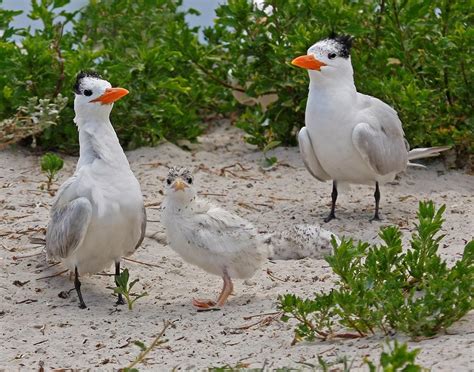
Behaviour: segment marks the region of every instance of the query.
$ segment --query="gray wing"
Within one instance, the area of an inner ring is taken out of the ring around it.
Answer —
[[[46,236],[46,250],[49,257],[65,258],[69,256],[83,241],[91,219],[92,211],[92,207],[90,202],[87,198],[81,197],[66,203],[61,203],[59,197],[51,209],[51,219],[48,225]]]
[[[408,160],[408,153],[401,122],[395,110],[381,101],[372,97],[366,97],[369,101],[369,106],[362,113],[362,121],[354,127],[352,134],[352,142],[362,157],[375,172],[380,175],[384,175],[395,172],[401,172],[406,168]]]
[[[244,251],[254,246],[256,234],[256,230],[250,222],[219,207],[212,206],[204,213],[199,213],[195,215],[193,223],[197,228],[185,237],[201,248],[212,252],[215,254],[223,255],[234,254],[238,252]],[[184,232],[185,235],[189,232]]]
[[[306,127],[302,127],[298,135],[298,140],[300,152],[304,163],[307,169],[312,176],[321,181],[331,180],[331,178],[324,170],[318,160],[314,152],[311,140],[307,131]]]
[[[143,241],[145,236],[146,226],[147,221],[146,210],[144,206],[143,205],[142,212],[142,216],[141,231],[141,235],[138,241],[136,247],[135,245],[135,250],[137,250]]]

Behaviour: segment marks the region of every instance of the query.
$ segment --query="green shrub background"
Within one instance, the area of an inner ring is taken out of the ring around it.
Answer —
[[[206,43],[198,42],[198,29],[187,26],[177,0],[118,0],[92,1],[77,14],[58,10],[70,0],[36,0],[29,17],[43,21],[44,29],[33,32],[13,29],[9,24],[16,12],[0,9],[0,92],[0,120],[13,116],[29,97],[55,97],[59,92],[71,99],[60,115],[58,125],[47,129],[38,140],[45,149],[77,150],[77,131],[74,124],[72,85],[77,72],[83,69],[95,69],[114,85],[128,88],[132,94],[118,103],[120,109],[114,110],[112,119],[122,144],[129,149],[145,145],[154,145],[160,140],[195,139],[205,128],[206,118],[238,111],[237,125],[247,133],[247,141],[263,148],[274,140],[286,145],[296,145],[295,133],[304,123],[308,78],[305,72],[290,65],[292,58],[306,52],[308,47],[333,31],[355,36],[352,58],[358,90],[378,97],[396,108],[403,123],[406,135],[412,147],[455,144],[459,160],[474,152],[474,124],[472,116],[473,41],[472,12],[468,1],[381,0],[377,1],[309,0],[271,0],[258,10],[249,0],[231,0],[218,8],[214,26],[204,31]],[[279,99],[264,112],[260,106],[239,106],[232,97],[230,87],[237,83],[253,98],[269,92],[278,94]],[[62,33],[60,23],[54,12],[63,16],[62,21],[73,23],[73,32]],[[12,39],[15,34],[23,37],[21,46]],[[235,81],[229,79],[230,71]]]

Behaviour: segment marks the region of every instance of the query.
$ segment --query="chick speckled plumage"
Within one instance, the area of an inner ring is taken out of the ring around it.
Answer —
[[[217,301],[205,300],[192,300],[196,308],[205,309],[223,305],[232,290],[232,278],[248,279],[257,271],[267,258],[288,260],[307,257],[322,258],[332,251],[330,242],[332,234],[319,226],[307,225],[295,225],[286,230],[271,234],[259,234],[252,223],[215,205],[197,196],[194,186],[191,172],[185,168],[171,168],[167,176],[165,197],[162,206],[162,219],[169,245],[189,263],[193,264],[210,273],[221,276],[224,281],[224,287]]]
[[[223,305],[232,290],[231,278],[249,278],[255,273],[267,257],[266,247],[257,240],[257,231],[251,223],[197,196],[196,192],[193,186],[193,178],[189,170],[185,168],[171,168],[166,181],[166,191],[162,209],[162,220],[170,246],[186,261],[197,266],[210,273],[221,276],[224,281],[224,288],[217,302],[206,300],[194,300],[193,304],[199,308],[206,308]]]

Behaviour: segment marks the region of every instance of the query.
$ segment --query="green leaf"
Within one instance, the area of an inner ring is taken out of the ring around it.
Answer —
[[[145,351],[147,349],[146,345],[141,341],[137,340],[132,343],[137,346],[143,351]]]
[[[57,155],[52,153],[48,153],[44,155],[43,155],[41,159],[41,168],[43,172],[50,172],[54,174],[55,174],[60,170],[62,169],[64,163],[62,159]]]

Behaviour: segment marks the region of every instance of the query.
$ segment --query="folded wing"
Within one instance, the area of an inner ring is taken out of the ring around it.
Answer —
[[[365,96],[369,101],[368,107],[362,112],[361,117],[362,121],[354,127],[352,134],[352,142],[369,167],[375,172],[380,175],[386,175],[393,172],[397,173],[402,171],[406,168],[408,160],[408,153],[401,123],[396,112],[392,108],[381,101],[371,97]]]
[[[51,210],[51,218],[47,229],[46,238],[46,248],[48,256],[52,258],[67,258],[82,242],[86,234],[92,215],[92,206],[89,200],[84,197],[80,197],[70,200],[74,189],[73,179],[69,179],[62,187]]]

